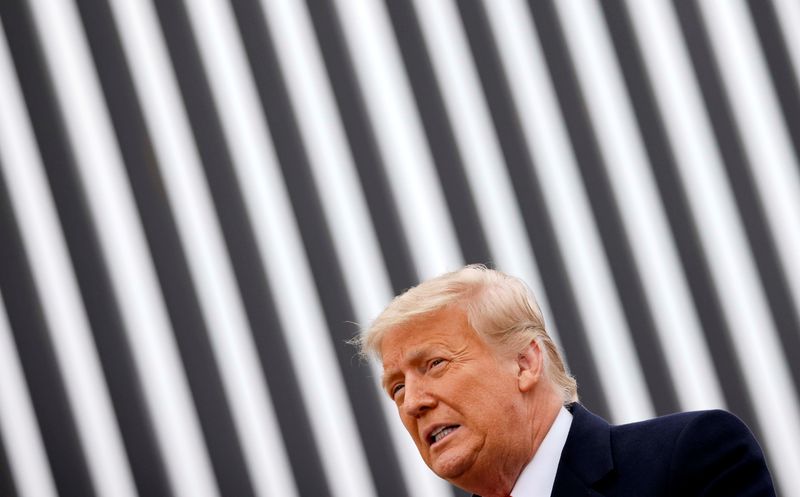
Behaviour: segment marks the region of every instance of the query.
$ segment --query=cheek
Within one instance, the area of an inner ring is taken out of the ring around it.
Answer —
[[[416,421],[413,417],[405,416],[401,414],[400,418],[406,430],[409,434],[417,447],[422,451],[423,447],[419,438],[418,431],[418,427]]]
[[[482,381],[469,390],[469,395],[464,399],[469,399],[470,405],[476,408],[477,412],[484,415],[489,418],[505,413],[515,406],[519,391],[514,378],[493,378],[492,381]]]

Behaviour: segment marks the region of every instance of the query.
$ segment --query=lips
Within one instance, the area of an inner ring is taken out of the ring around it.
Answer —
[[[439,425],[435,426],[430,429],[426,438],[427,442],[431,445],[434,445],[448,436],[461,426],[455,424],[453,425]]]

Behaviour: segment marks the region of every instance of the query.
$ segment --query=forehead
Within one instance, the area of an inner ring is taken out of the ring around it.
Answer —
[[[412,362],[432,350],[441,350],[448,351],[467,348],[484,349],[486,345],[469,324],[465,312],[457,308],[449,308],[429,315],[420,317],[400,327],[388,331],[381,341],[380,352],[385,372],[400,367],[405,363]]]

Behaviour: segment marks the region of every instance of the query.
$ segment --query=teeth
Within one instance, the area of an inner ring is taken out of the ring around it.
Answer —
[[[456,429],[458,427],[452,426],[448,427],[445,427],[436,432],[432,435],[433,441],[434,444]]]

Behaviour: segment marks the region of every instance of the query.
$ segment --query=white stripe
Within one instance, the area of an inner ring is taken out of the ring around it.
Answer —
[[[415,4],[423,35],[430,53],[436,77],[458,144],[466,173],[481,223],[476,229],[483,229],[498,268],[521,278],[531,286],[545,315],[551,315],[541,278],[535,264],[535,258],[526,233],[524,221],[515,201],[515,195],[493,125],[491,117],[455,5],[450,1],[433,1],[415,0]],[[558,342],[558,335],[555,325],[548,325],[548,332]],[[496,15],[489,20],[497,21]]]
[[[0,163],[4,164],[6,185],[28,255],[60,368],[69,381],[70,407],[75,412],[72,402],[76,392],[76,385],[83,384],[80,403],[110,402],[101,381],[102,375],[91,341],[89,328],[55,212],[28,115],[23,106],[24,100],[6,44],[3,30],[0,24],[0,93],[2,97],[0,117]],[[56,495],[54,485],[41,437],[4,310],[0,308],[0,354],[0,419],[18,489],[22,495],[37,496]],[[100,414],[109,414],[110,407],[100,407]]]
[[[359,285],[380,289],[376,296],[362,290],[364,300],[355,297],[353,301],[358,319],[369,320],[379,313],[391,297],[388,276],[384,267],[377,240],[368,215],[368,209],[359,181],[319,50],[316,46],[308,12],[300,6],[268,6],[272,27],[276,34],[276,43],[285,71],[287,84],[306,146],[315,182],[340,261],[360,261],[357,265],[341,264],[348,269],[344,273],[348,287],[357,294]]]
[[[502,3],[496,13],[503,15],[505,29],[494,33],[502,47],[501,54],[529,146],[533,154],[545,197],[551,213],[557,238],[564,255],[568,276],[575,293],[590,345],[594,355],[613,418],[617,422],[642,419],[652,415],[653,410],[627,329],[623,314],[580,177],[561,113],[557,106],[557,99],[549,77],[530,13],[520,1]]]
[[[36,420],[27,385],[19,361],[2,298],[0,298],[0,430],[4,443],[0,450],[5,450],[11,471],[7,478],[12,478],[16,489],[20,497],[57,497],[56,489],[46,456],[45,449]]]
[[[320,455],[322,464],[333,494],[340,497],[350,496],[373,495],[372,484],[360,446],[358,433],[317,293],[296,222],[294,218],[271,141],[262,137],[261,162],[250,161],[237,164],[242,189],[253,223],[261,255],[265,263],[276,306],[305,404]]]
[[[790,289],[796,309],[800,311],[800,225],[800,169],[768,75],[768,70],[743,3],[707,0],[700,3],[734,114],[741,134],[754,179],[767,214],[767,218]]]
[[[85,346],[90,333],[71,271],[52,202],[46,190],[46,183],[28,115],[23,106],[24,98],[18,83],[2,26],[0,25],[0,106],[0,161],[3,165],[6,184],[24,243],[35,250],[37,246],[45,249],[27,253],[40,289],[50,289],[51,294],[40,294],[51,333],[56,330],[52,325],[59,322],[59,334],[66,335],[66,340],[74,339],[84,360],[82,372],[70,365],[73,377],[95,367],[88,378],[100,378],[99,367]],[[0,298],[0,425],[6,445],[8,457],[18,490],[22,496],[56,496],[56,490],[24,376],[20,364],[3,303]],[[63,358],[65,350],[55,350],[57,362]],[[93,382],[89,379],[89,388],[104,387]],[[50,280],[41,285],[43,277]]]
[[[698,317],[691,301],[690,292],[681,267],[643,145],[609,36],[602,22],[603,15],[595,1],[569,3],[571,13],[563,18],[575,61],[575,65],[609,176],[632,249],[635,263],[645,288],[645,295],[652,310],[660,343],[682,407],[688,409],[724,407],[724,402]]]
[[[783,36],[791,66],[789,70],[793,70],[796,81],[800,81],[800,3],[795,0],[773,0],[777,19]]]
[[[368,216],[368,208],[360,186],[331,90],[327,80],[321,55],[313,41],[314,37],[308,13],[302,6],[289,3],[265,2],[280,55],[286,72],[287,82],[298,117],[299,124],[306,143],[313,174],[336,250],[358,322],[365,324],[375,317],[391,298],[391,288],[375,234]],[[443,495],[446,487],[423,464],[408,435],[398,421],[394,404],[383,402],[384,413],[389,420],[391,431],[408,489],[415,495]],[[350,473],[354,465],[352,459],[348,464]],[[387,397],[376,388],[379,397]],[[348,261],[359,261],[355,265]]]
[[[257,495],[298,495],[268,390],[256,353],[256,348],[239,293],[207,183],[197,157],[187,154],[184,161],[174,162],[162,161],[162,168],[171,204],[175,213],[183,247],[188,256],[192,278],[199,295],[213,346],[245,459]],[[241,47],[234,44],[239,40],[229,8],[219,2],[206,0],[187,3],[187,9],[199,49],[224,126],[225,135],[237,159],[245,159],[239,138],[253,133],[252,116],[242,112],[243,103],[240,97],[241,77],[243,65]]]
[[[795,469],[800,466],[797,447],[792,441],[800,439],[800,428],[793,416],[785,416],[773,407],[781,404],[789,412],[798,412],[797,397],[790,384],[787,368],[781,357],[774,327],[732,198],[696,81],[671,7],[659,2],[630,2],[646,60],[659,61],[648,68],[678,161],[684,187],[698,224],[698,229],[723,306],[739,362],[744,369],[744,379],[765,436],[765,442],[777,480],[785,490],[791,488]]]
[[[107,115],[102,107],[102,98],[74,12],[61,3],[48,6],[43,3],[36,3],[36,12],[42,26],[41,30],[51,65],[58,76],[56,90],[65,112],[66,127],[70,134],[84,187],[98,227],[98,232],[112,280],[143,382],[154,418],[168,466],[180,464],[186,469],[185,486],[176,487],[202,495],[209,495],[202,487],[213,488],[213,483],[207,480],[202,445],[177,354],[166,314],[142,232]],[[99,495],[126,495],[135,493],[129,478],[116,474],[129,468],[117,470],[102,469],[103,485],[98,488]],[[113,462],[116,454],[103,448],[90,451],[89,458]],[[95,433],[103,433],[93,423],[88,429]],[[73,47],[68,53],[61,50]]]
[[[86,453],[89,472],[95,491],[100,495],[135,496],[136,492],[119,431],[86,319],[82,312],[75,283],[68,275],[69,263],[62,240],[58,240],[54,209],[40,209],[41,223],[27,221],[20,225],[31,255],[32,267],[41,294],[46,317],[52,331],[55,349],[65,377],[65,383],[75,415],[80,440]],[[54,75],[53,81],[79,165],[102,162],[110,169],[119,165],[99,91],[76,12],[66,4],[46,5],[42,2],[33,2],[31,7],[45,56]],[[27,201],[35,205],[45,197],[43,184],[29,183],[27,194],[40,197],[17,197],[17,202]],[[18,212],[31,212],[19,205]],[[42,272],[45,267],[52,268],[54,272]],[[51,230],[43,230],[43,226],[50,226]]]
[[[390,22],[383,6],[379,2],[336,0],[344,33],[365,98],[368,111],[385,164],[403,227],[422,280],[459,267],[463,262],[444,198],[416,108]]]

